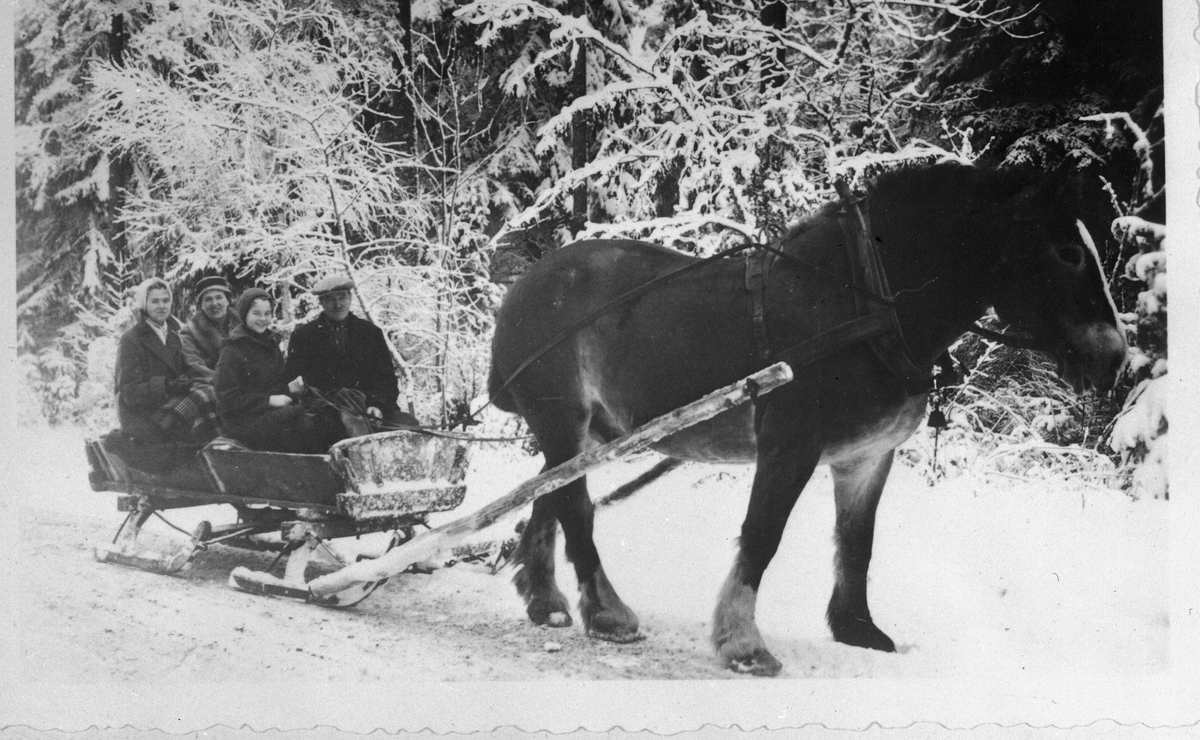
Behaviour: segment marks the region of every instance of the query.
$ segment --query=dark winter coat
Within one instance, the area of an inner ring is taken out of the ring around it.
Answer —
[[[191,380],[212,385],[216,366],[219,360],[222,343],[240,322],[234,311],[229,309],[221,323],[213,322],[202,310],[197,310],[180,331],[180,338],[187,372]]]
[[[222,345],[214,377],[214,383],[222,426],[226,433],[254,449],[287,452],[319,453],[325,451],[317,438],[311,422],[296,404],[284,407],[271,407],[268,399],[273,395],[289,395],[288,382],[293,376],[288,374],[277,335],[269,331],[257,335],[239,323]]]
[[[342,388],[359,390],[366,396],[367,406],[377,406],[386,413],[395,408],[399,393],[393,362],[382,331],[373,324],[351,313],[345,320],[346,339],[344,349],[338,350],[333,335],[335,324],[323,314],[316,319],[295,329],[289,343],[287,366],[289,377],[303,376],[305,384],[323,393],[330,393]]]
[[[167,319],[168,334],[165,345],[143,317],[120,338],[115,373],[115,389],[120,430],[144,442],[164,441],[168,437],[155,418],[161,415],[163,406],[171,400],[188,394],[190,384],[186,373],[179,334],[180,324],[173,316]]]

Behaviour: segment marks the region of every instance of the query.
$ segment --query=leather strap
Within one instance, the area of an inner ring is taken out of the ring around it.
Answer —
[[[891,330],[891,324],[883,313],[870,313],[834,327],[781,351],[779,355],[787,358],[788,363],[798,368],[860,342],[869,341]]]
[[[871,232],[868,217],[858,205],[864,198],[853,196],[844,182],[839,180],[834,185],[843,201],[842,214],[838,217],[848,244],[853,281],[862,290],[856,292],[856,306],[860,316],[876,315],[888,329],[869,338],[870,346],[878,359],[894,373],[904,379],[908,393],[913,396],[928,392],[932,387],[930,372],[922,371],[913,360],[894,309],[889,306],[892,301],[892,294],[876,248],[870,238]],[[883,302],[870,301],[864,295],[869,293],[873,293],[883,298]]]
[[[755,346],[758,358],[766,363],[772,357],[765,322],[765,302],[764,298],[765,286],[765,261],[769,253],[763,249],[745,251],[745,288],[749,292],[751,301],[751,316]]]

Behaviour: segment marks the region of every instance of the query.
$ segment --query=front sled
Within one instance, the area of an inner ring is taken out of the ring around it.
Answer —
[[[253,594],[288,598],[327,607],[338,608],[353,607],[364,600],[387,582],[388,578],[355,584],[341,591],[318,597],[308,589],[306,577],[310,566],[324,557],[330,559],[339,567],[347,565],[347,561],[332,548],[320,528],[301,522],[292,522],[284,534],[287,545],[284,551],[287,558],[282,579],[266,571],[254,571],[241,565],[231,572],[228,582],[230,586]],[[385,552],[411,538],[413,529],[394,530]]]
[[[286,559],[283,576],[239,566],[229,575],[230,586],[255,594],[289,598],[328,607],[346,608],[360,603],[389,579],[383,578],[353,584],[344,589],[316,597],[306,586],[309,567],[322,559],[337,570],[351,564],[334,549],[332,539],[390,530],[392,534],[385,552],[413,538],[415,525],[425,525],[428,513],[452,510],[464,499],[469,450],[462,440],[396,431],[343,440],[332,447],[329,456],[319,456],[325,466],[321,474],[334,482],[319,485],[323,510],[300,508],[297,520],[284,522],[281,531]],[[302,457],[319,457],[208,450],[202,455],[224,492],[262,490]],[[301,487],[313,493],[313,480],[320,476],[309,474],[306,486],[286,486],[293,497]]]

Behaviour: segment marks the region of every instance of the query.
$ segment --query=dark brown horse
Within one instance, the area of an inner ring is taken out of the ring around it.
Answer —
[[[898,445],[910,436],[923,418],[927,396],[866,342],[838,343],[836,329],[857,318],[865,304],[882,303],[853,285],[846,206],[833,202],[795,227],[766,261],[759,302],[765,323],[751,319],[756,303],[743,259],[720,259],[677,273],[588,320],[589,315],[620,296],[697,260],[659,246],[631,241],[586,241],[566,247],[542,259],[514,285],[497,317],[490,390],[497,406],[524,416],[550,467],[777,360],[791,361],[796,380],[769,395],[663,440],[658,449],[669,456],[690,460],[755,462],[757,468],[735,563],[719,594],[711,635],[721,662],[736,670],[773,676],[782,666],[767,649],[754,621],[757,590],[797,499],[818,464],[832,466],[836,506],[836,583],[826,616],[836,641],[892,652],[895,644],[872,621],[866,597],[876,509]],[[1036,348],[1057,358],[1061,376],[1077,389],[1110,390],[1124,361],[1126,346],[1090,239],[1074,214],[1069,183],[1020,172],[942,163],[888,173],[872,182],[862,209],[894,300],[894,308],[911,363],[928,377],[936,358],[992,305],[1000,318],[1032,338]],[[580,614],[588,634],[615,641],[638,639],[638,620],[607,579],[592,537],[593,509],[584,478],[536,501],[514,558],[519,567],[514,581],[537,624],[569,626],[568,601],[555,583],[553,548],[559,522],[580,589]],[[516,374],[525,360],[566,329],[567,337]]]

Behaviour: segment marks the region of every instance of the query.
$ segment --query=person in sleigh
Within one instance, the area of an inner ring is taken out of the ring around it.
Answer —
[[[288,372],[280,347],[281,337],[270,328],[274,321],[274,300],[265,289],[251,287],[241,295],[236,305],[236,312],[241,323],[233,329],[222,345],[214,379],[221,422],[226,435],[255,450],[292,453],[319,454],[326,452],[329,446],[340,438],[340,428],[321,427],[299,402],[305,389],[303,380]]]
[[[146,445],[165,443],[205,443],[218,434],[216,399],[210,388],[193,383],[186,371],[180,335],[180,323],[171,315],[172,293],[170,285],[163,278],[154,277],[143,281],[134,291],[134,310],[136,323],[120,337],[114,380],[118,420],[122,432],[137,442]]]
[[[201,278],[195,285],[195,312],[179,330],[186,371],[194,384],[212,385],[216,367],[220,354],[221,345],[239,321],[232,304],[233,292],[228,282],[220,275]]]
[[[371,428],[347,429],[347,434],[362,434],[377,428],[394,429],[417,427],[421,424],[416,418],[400,409],[397,404],[399,394],[394,364],[382,330],[369,321],[356,316],[351,310],[351,292],[356,285],[349,276],[331,275],[320,280],[311,288],[322,308],[321,314],[313,320],[296,328],[289,342],[287,361],[288,376],[302,378],[307,387],[316,391],[333,405],[324,415],[336,418],[334,407],[351,413],[340,415],[344,423],[357,412],[363,412],[374,420]]]

